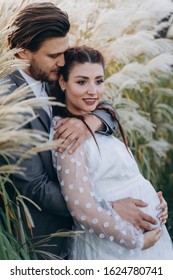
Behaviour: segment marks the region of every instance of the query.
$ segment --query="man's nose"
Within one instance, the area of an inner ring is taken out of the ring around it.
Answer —
[[[58,56],[56,63],[57,66],[62,67],[65,65],[65,61],[64,54],[60,54],[62,55]]]

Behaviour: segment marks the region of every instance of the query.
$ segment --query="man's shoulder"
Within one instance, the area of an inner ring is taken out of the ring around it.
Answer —
[[[8,94],[12,92],[17,88],[19,87],[19,83],[18,81],[21,75],[20,75],[19,71],[14,71],[14,72],[7,74],[7,75],[0,78],[0,82],[1,90],[5,91],[4,92],[4,94]]]
[[[17,70],[13,72],[8,74],[5,76],[0,78],[0,84],[3,85],[3,84],[6,85],[7,85],[7,84],[12,86],[13,88],[13,89],[20,86],[25,83],[26,83],[25,79],[22,76],[18,70]]]
[[[5,75],[7,76],[0,77],[0,82],[10,81],[12,79],[10,74]]]
[[[0,82],[4,82],[2,81],[6,82],[5,81],[9,82],[14,81],[14,77],[19,74],[20,75],[19,71],[16,70],[16,71],[10,73],[2,77],[0,77]]]

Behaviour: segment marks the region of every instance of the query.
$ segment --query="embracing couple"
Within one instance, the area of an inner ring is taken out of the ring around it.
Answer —
[[[70,23],[66,13],[51,3],[34,3],[28,5],[19,11],[10,26],[16,26],[8,37],[8,44],[11,49],[21,48],[16,55],[19,59],[29,61],[25,69],[18,70],[3,78],[10,85],[11,92],[23,84],[29,85],[38,101],[40,97],[54,96],[59,101],[65,103],[66,107],[56,107],[45,106],[36,110],[37,118],[25,126],[29,129],[37,129],[50,133],[50,138],[63,139],[63,144],[55,151],[42,152],[21,162],[26,169],[25,175],[17,174],[13,175],[12,181],[22,195],[26,196],[38,204],[42,211],[38,210],[30,205],[28,206],[34,222],[33,236],[36,241],[43,236],[52,234],[58,231],[79,230],[82,234],[70,239],[63,237],[55,237],[46,245],[40,249],[52,253],[56,259],[66,259],[173,259],[172,242],[165,226],[167,215],[167,204],[162,196],[161,191],[157,194],[152,186],[140,173],[132,154],[127,145],[121,125],[117,114],[111,105],[103,100],[104,90],[104,57],[99,51],[87,46],[69,47],[69,35]],[[112,135],[119,127],[124,143]],[[40,260],[44,257],[40,252],[37,256]]]

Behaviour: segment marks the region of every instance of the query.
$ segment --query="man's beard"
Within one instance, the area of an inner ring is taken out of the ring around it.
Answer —
[[[46,82],[49,81],[49,77],[48,74],[43,71],[36,66],[35,64],[31,64],[29,68],[29,71],[31,75],[35,80],[42,81]]]

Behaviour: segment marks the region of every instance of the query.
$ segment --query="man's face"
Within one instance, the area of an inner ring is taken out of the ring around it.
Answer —
[[[65,37],[56,37],[50,38],[43,42],[39,50],[32,52],[28,50],[24,50],[26,59],[27,59],[30,65],[23,70],[25,73],[37,80],[46,81],[54,81],[58,80],[58,72],[61,67],[64,66],[65,62],[64,57],[64,52],[68,49],[69,45],[69,40],[68,35]]]

